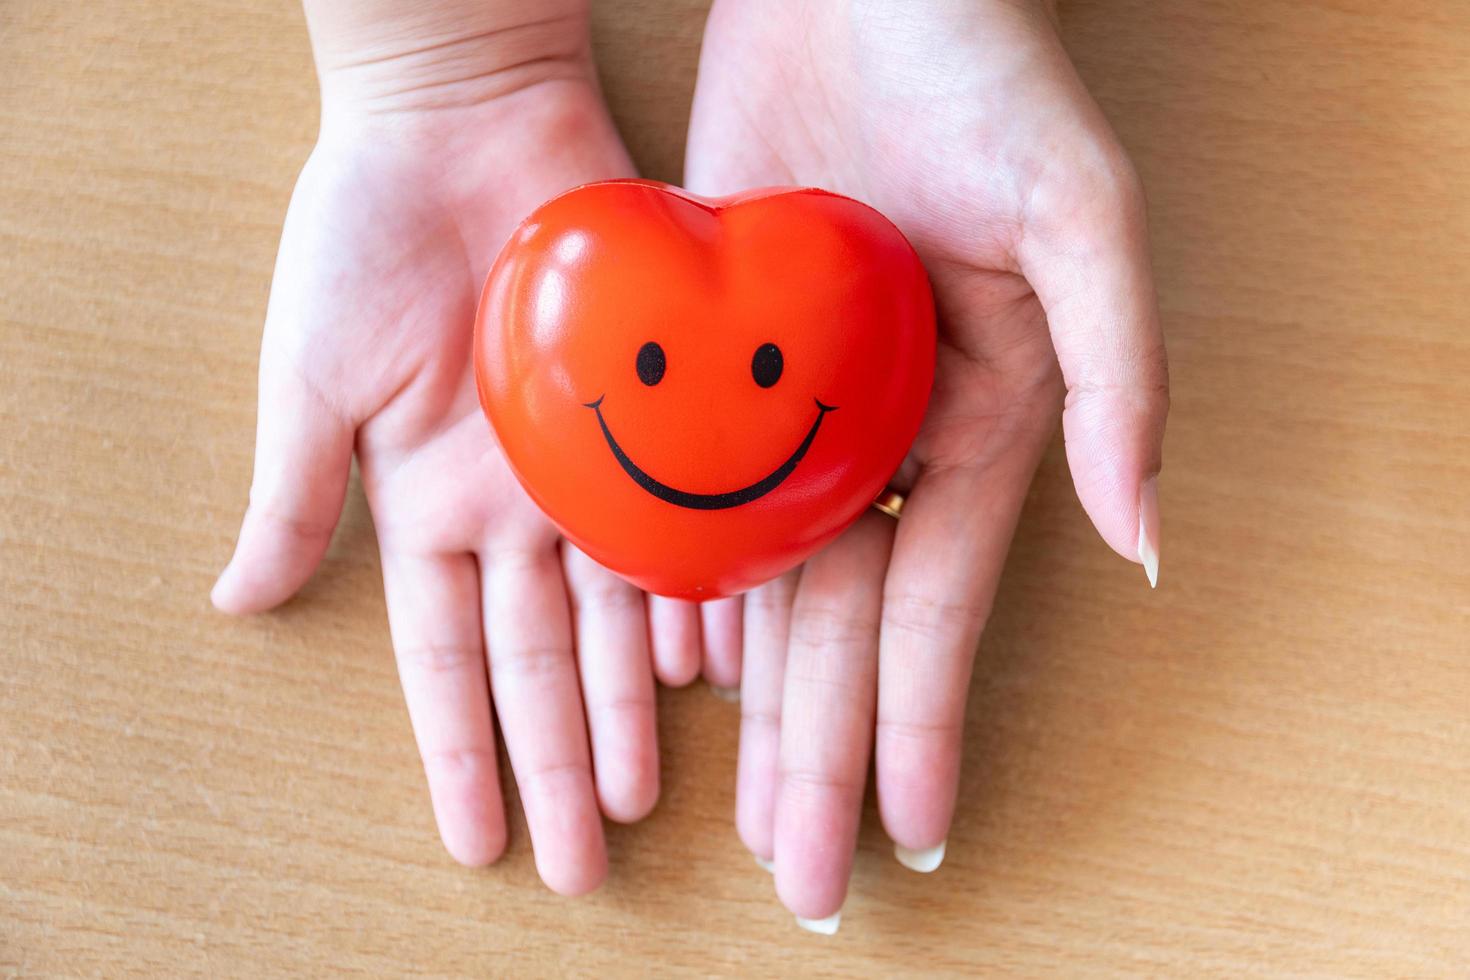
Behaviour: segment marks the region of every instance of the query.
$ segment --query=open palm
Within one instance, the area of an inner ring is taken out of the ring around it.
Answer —
[[[858,198],[886,213],[910,238],[930,271],[941,325],[935,387],[927,417],[898,481],[909,494],[900,523],[874,512],[794,574],[747,595],[737,824],[756,856],[775,860],[778,892],[797,916],[823,920],[839,910],[846,891],[870,751],[875,751],[880,812],[902,861],[923,871],[938,866],[954,806],[964,708],[973,656],[1026,491],[1063,403],[1068,456],[1081,502],[1110,546],[1157,576],[1157,515],[1154,492],[1167,404],[1167,374],[1150,277],[1142,196],[1130,165],[1060,46],[1047,11],[1038,3],[924,1],[907,4],[717,0],[707,28],[688,146],[686,181],[695,192],[718,193],[765,184],[820,185]]]
[[[470,371],[474,308],[490,262],[516,222],[547,197],[587,180],[629,175],[632,169],[591,80],[552,80],[496,99],[406,116],[325,115],[321,139],[299,178],[284,228],[262,347],[255,475],[237,550],[212,594],[222,610],[252,613],[292,596],[319,564],[339,515],[355,450],[378,535],[392,639],[441,834],[452,856],[470,865],[494,861],[505,845],[505,824],[493,740],[492,695],[524,805],[541,876],[558,892],[580,893],[598,885],[607,869],[599,810],[615,820],[638,820],[655,804],[658,781],[647,612],[642,594],[564,544],[508,471],[479,408]],[[686,682],[698,667],[698,654],[684,651],[671,673]]]

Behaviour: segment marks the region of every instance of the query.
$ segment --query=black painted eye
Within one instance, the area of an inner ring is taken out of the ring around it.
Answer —
[[[778,382],[782,374],[784,365],[781,351],[774,343],[767,343],[757,348],[752,359],[751,372],[756,383],[763,388],[770,388]]]
[[[636,358],[636,371],[642,383],[648,386],[653,386],[658,384],[664,376],[666,369],[666,358],[663,350],[658,343],[650,341],[644,344],[638,351]]]

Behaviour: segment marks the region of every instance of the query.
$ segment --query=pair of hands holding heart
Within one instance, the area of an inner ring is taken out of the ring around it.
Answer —
[[[601,817],[633,822],[651,811],[659,792],[653,681],[742,689],[736,825],[748,848],[774,865],[780,899],[804,920],[835,916],[845,897],[870,757],[884,826],[909,864],[935,864],[953,816],[966,694],[975,650],[1030,478],[1062,412],[1069,461],[1083,507],[1116,552],[1157,572],[1156,483],[1167,404],[1167,371],[1151,280],[1142,197],[1130,164],[1061,48],[1049,8],[1022,0],[809,3],[784,0],[716,0],[706,31],[688,143],[685,185],[715,195],[766,185],[820,186],[874,205],[907,235],[929,271],[940,325],[934,396],[900,478],[910,491],[902,520],[869,514],[799,569],[737,598],[698,605],[645,595],[564,542],[512,476],[478,406],[470,364],[474,309],[490,263],[516,223],[545,200],[574,185],[634,173],[595,84],[584,1],[399,4],[307,0],[323,96],[322,131],[289,206],[264,330],[254,481],[236,552],[212,593],[218,607],[237,614],[270,608],[292,596],[320,563],[341,509],[354,452],[377,529],[392,640],[443,843],[464,864],[494,862],[506,843],[491,707],[499,719],[543,880],[568,895],[595,889],[607,872]]]

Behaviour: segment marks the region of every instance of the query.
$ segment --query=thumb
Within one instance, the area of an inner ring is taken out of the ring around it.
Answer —
[[[262,355],[254,471],[249,501],[234,554],[213,588],[210,599],[223,612],[238,614],[257,612],[274,607],[289,598],[309,579],[324,555],[344,503],[353,446],[354,427],[291,368],[267,354]]]
[[[1023,271],[1042,303],[1067,389],[1063,425],[1068,462],[1081,504],[1104,539],[1120,555],[1143,564],[1151,585],[1157,585],[1160,549],[1157,477],[1162,465],[1162,445],[1169,404],[1168,369],[1149,260],[1145,206],[1139,181],[1120,151],[1117,163],[1037,211],[1043,215],[1027,230],[1020,256]]]

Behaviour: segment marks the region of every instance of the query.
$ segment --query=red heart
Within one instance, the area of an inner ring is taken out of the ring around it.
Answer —
[[[768,189],[708,200],[650,181],[613,181],[579,187],[544,204],[518,227],[489,274],[476,322],[475,365],[480,397],[509,462],[528,492],[571,541],[606,566],[651,592],[699,600],[742,592],[805,560],[860,516],[899,466],[917,432],[932,384],[936,338],[932,296],[923,266],[902,233],[878,212],[852,199],[816,189]]]

